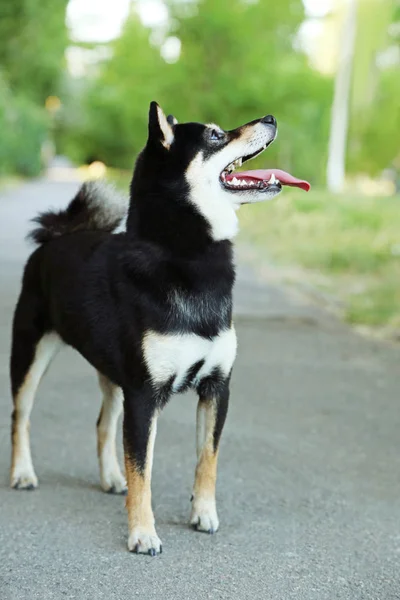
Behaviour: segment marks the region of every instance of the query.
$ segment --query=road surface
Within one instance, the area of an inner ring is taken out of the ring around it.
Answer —
[[[218,504],[221,528],[214,537],[194,532],[187,525],[195,459],[195,398],[190,395],[173,398],[160,419],[154,463],[153,500],[158,532],[165,546],[162,556],[154,558],[129,554],[126,549],[127,527],[123,498],[100,492],[95,445],[95,423],[101,402],[94,371],[72,350],[64,350],[57,358],[40,389],[31,424],[34,462],[41,486],[34,492],[11,491],[8,487],[11,404],[8,379],[10,323],[27,248],[24,239],[30,217],[43,207],[65,205],[78,184],[42,180],[0,195],[0,354],[0,599],[5,600],[92,599],[201,600],[205,599],[326,600],[392,600],[400,598],[400,349],[358,337],[338,322],[280,289],[260,283],[246,267],[240,267],[236,298],[239,351],[234,373],[231,406],[222,441],[218,488]]]

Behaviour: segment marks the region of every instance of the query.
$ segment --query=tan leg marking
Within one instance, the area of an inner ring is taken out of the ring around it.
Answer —
[[[37,345],[33,362],[19,390],[14,399],[14,408],[12,430],[12,454],[10,484],[12,488],[32,490],[38,486],[38,481],[33,466],[30,447],[29,428],[29,420],[37,389],[44,373],[62,343],[58,335],[54,333],[50,333],[43,336]]]
[[[97,450],[99,461],[101,485],[103,490],[108,493],[124,494],[127,490],[126,482],[125,478],[121,472],[118,461],[116,447],[116,439],[118,420],[123,408],[123,396],[121,388],[112,383],[108,378],[99,373],[99,381],[100,387],[103,393],[103,401],[97,425]]]
[[[197,530],[212,533],[216,532],[219,526],[219,522],[216,507],[215,490],[216,486],[217,472],[218,449],[214,452],[214,431],[216,419],[216,412],[215,401],[212,400],[207,402],[199,401],[197,409],[197,454],[198,460],[195,475],[195,479],[193,491],[192,508],[190,520],[191,525],[195,526]]]
[[[126,504],[128,515],[129,532],[128,549],[133,552],[149,554],[154,555],[162,551],[162,542],[158,537],[155,528],[155,522],[151,504],[151,476],[154,448],[157,426],[157,414],[152,419],[147,447],[146,460],[146,464],[143,472],[140,472],[134,462],[125,454],[125,461],[128,486],[128,493]]]

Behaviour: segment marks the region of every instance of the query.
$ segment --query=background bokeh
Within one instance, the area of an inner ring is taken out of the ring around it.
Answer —
[[[328,295],[334,295],[345,317],[356,323],[393,329],[400,327],[400,220],[399,213],[400,165],[400,4],[395,0],[116,0],[0,0],[0,175],[18,174],[25,177],[38,176],[58,154],[69,158],[74,164],[105,163],[110,176],[126,187],[134,161],[145,140],[149,100],[156,100],[179,120],[214,121],[227,129],[270,112],[279,122],[279,139],[258,162],[282,168],[311,181],[314,191],[307,196],[287,191],[276,203],[243,210],[243,240],[251,245],[260,260],[274,261],[289,278],[307,280]]]

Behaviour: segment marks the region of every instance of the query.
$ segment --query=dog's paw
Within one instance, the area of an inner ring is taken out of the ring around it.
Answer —
[[[127,484],[125,478],[120,472],[116,473],[110,474],[101,478],[101,486],[104,492],[110,494],[127,495]]]
[[[132,530],[129,536],[128,543],[128,548],[130,552],[143,554],[147,554],[151,556],[155,556],[162,553],[162,543],[156,533],[155,529],[148,531],[139,527]]]
[[[30,491],[36,489],[38,486],[38,479],[35,474],[33,470],[29,470],[21,471],[15,470],[11,476],[11,482],[10,484],[13,489]]]
[[[219,527],[219,522],[216,507],[215,500],[197,498],[199,499],[193,498],[192,502],[193,502],[190,520],[190,524],[197,530],[211,534],[215,533]]]

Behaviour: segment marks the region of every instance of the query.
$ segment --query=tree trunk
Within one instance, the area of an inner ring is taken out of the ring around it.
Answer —
[[[347,0],[348,4],[347,13],[342,36],[340,57],[335,82],[334,96],[332,106],[330,134],[327,167],[327,184],[328,190],[335,193],[339,193],[343,191],[345,179],[346,152],[349,116],[349,106],[356,31],[357,15],[357,0]]]

